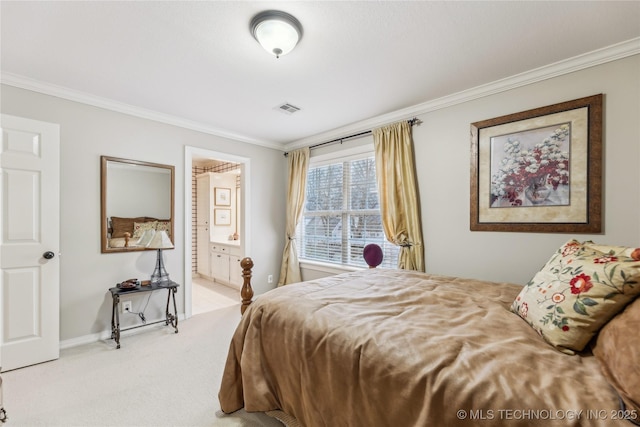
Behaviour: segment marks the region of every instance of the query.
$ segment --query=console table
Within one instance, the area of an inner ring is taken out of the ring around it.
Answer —
[[[115,340],[118,350],[120,347],[120,335],[122,331],[143,327],[163,322],[167,325],[171,324],[175,330],[175,333],[178,333],[178,321],[175,297],[179,284],[172,281],[165,281],[142,286],[142,285],[129,289],[116,287],[109,288],[112,298],[112,312],[111,323],[112,331],[111,338]],[[165,313],[165,319],[123,329],[120,328],[119,317],[119,308],[121,296],[130,295],[143,292],[151,292],[165,289],[168,291],[166,308]],[[170,302],[173,299],[173,313],[169,312]]]

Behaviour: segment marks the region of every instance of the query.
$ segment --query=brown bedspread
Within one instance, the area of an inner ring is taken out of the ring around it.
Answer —
[[[321,426],[537,426],[632,426],[630,422],[614,420],[620,416],[617,396],[601,374],[598,362],[591,354],[569,356],[554,349],[508,308],[521,288],[517,285],[430,275],[406,271],[376,269],[340,275],[278,288],[259,297],[245,313],[231,343],[219,395],[222,411],[229,413],[244,407],[248,411],[283,410],[308,427]]]

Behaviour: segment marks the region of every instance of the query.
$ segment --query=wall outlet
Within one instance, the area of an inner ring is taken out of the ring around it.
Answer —
[[[122,301],[121,307],[122,309],[122,313],[126,313],[127,312],[131,313],[132,311],[132,302],[130,301]]]
[[[267,280],[267,281],[269,284],[273,283],[273,275],[268,275]]]

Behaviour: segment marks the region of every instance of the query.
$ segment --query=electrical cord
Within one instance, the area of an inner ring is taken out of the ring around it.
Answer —
[[[147,300],[143,309],[141,312],[136,312],[128,310],[126,311],[129,313],[137,315],[141,320],[143,324],[146,324],[146,318],[144,312],[145,312],[148,305],[151,297],[151,293],[150,293],[147,298]]]

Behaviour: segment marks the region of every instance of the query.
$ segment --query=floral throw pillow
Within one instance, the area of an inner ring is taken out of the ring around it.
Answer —
[[[141,222],[143,223],[134,222],[133,238],[135,239],[139,239],[143,235],[145,231],[150,230],[154,230],[156,229],[157,221],[149,221],[147,222]]]
[[[640,248],[596,245],[592,242],[581,242],[571,240],[560,248],[522,290],[513,303],[511,309],[528,323],[547,341],[559,350],[569,354],[583,350],[590,340],[604,324],[619,312],[640,293]]]
[[[167,221],[158,221],[156,227],[156,231],[166,231],[168,236],[171,238],[171,223]]]

